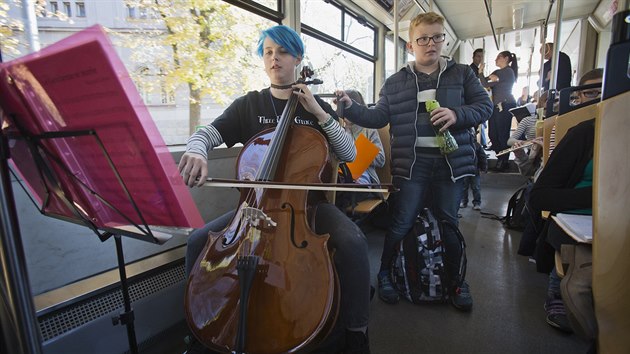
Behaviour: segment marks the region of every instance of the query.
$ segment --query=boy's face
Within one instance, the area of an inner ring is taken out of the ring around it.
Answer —
[[[414,28],[411,32],[410,42],[407,45],[407,49],[414,54],[416,65],[423,66],[432,66],[437,62],[441,54],[444,41],[437,43],[432,39],[429,40],[428,44],[424,45],[418,45],[417,39],[423,37],[429,37],[438,36],[444,33],[444,27],[438,23],[431,24],[421,23]]]

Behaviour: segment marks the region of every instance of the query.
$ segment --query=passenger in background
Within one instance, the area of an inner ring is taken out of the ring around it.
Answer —
[[[519,123],[516,130],[512,134],[508,140],[508,145],[512,147],[518,147],[529,142],[534,142],[529,148],[525,148],[514,150],[515,160],[521,174],[527,177],[532,177],[537,169],[540,167],[542,148],[542,138],[536,138],[536,123],[538,119],[536,113],[536,105],[533,103],[527,103],[526,106],[530,114],[529,116],[523,118]]]
[[[522,106],[532,101],[532,97],[533,96],[529,95],[529,88],[530,87],[526,86],[524,87],[523,87],[521,96],[517,99],[517,103],[516,101],[517,106]]]
[[[494,110],[492,115],[489,120],[489,137],[492,144],[492,150],[498,153],[508,147],[507,142],[510,135],[512,116],[509,110],[515,107],[516,103],[512,93],[512,89],[518,75],[518,65],[516,55],[508,51],[502,51],[497,55],[495,63],[500,68],[487,77],[480,75],[479,77],[483,86],[491,88],[492,92],[492,100],[494,104]],[[509,166],[509,154],[505,154],[497,158],[497,163],[494,170],[498,172],[506,170]]]
[[[483,68],[484,50],[481,48],[476,48],[473,53],[472,62],[470,65],[471,68],[475,74],[476,76],[480,71],[480,65],[481,67],[481,71],[483,74]]]
[[[473,53],[472,62],[470,65],[471,68],[476,75],[480,75],[479,72],[483,73],[484,63],[483,65],[484,54],[484,50],[481,48],[476,48]],[[480,137],[480,141],[481,145],[484,149],[487,147],[486,134],[487,123],[483,121],[478,127]]]
[[[380,97],[375,106],[369,108],[353,103],[343,91],[338,91],[339,104],[345,104],[345,114],[348,119],[364,127],[381,128],[389,123],[392,137],[391,157],[393,183],[398,189],[393,207],[391,224],[385,238],[378,277],[379,297],[385,302],[393,304],[399,302],[399,294],[393,286],[389,275],[396,246],[411,230],[421,209],[431,206],[436,218],[458,225],[457,211],[464,177],[474,175],[476,170],[474,148],[469,130],[487,119],[491,113],[492,105],[487,94],[474,74],[467,65],[457,64],[440,56],[446,36],[444,32],[444,18],[433,11],[416,16],[410,23],[407,49],[415,55],[415,59],[387,79],[380,92]],[[447,259],[447,271],[453,280],[458,272],[461,253],[457,236],[452,230],[443,234]],[[473,303],[467,282],[463,281],[458,284],[450,284],[452,305],[461,311],[471,311]],[[436,135],[437,130],[450,132],[457,142],[459,148],[445,155],[441,153]],[[425,102],[436,99],[441,107],[427,112]],[[427,195],[431,193],[431,202],[427,203]]]
[[[214,121],[196,132],[189,138],[185,153],[179,162],[179,170],[188,186],[203,186],[208,174],[207,156],[208,151],[224,143],[229,147],[246,142],[255,135],[268,128],[276,127],[289,98],[296,94],[299,100],[294,117],[288,117],[298,124],[314,128],[326,138],[339,161],[353,161],[357,153],[350,137],[339,124],[335,113],[331,106],[312,94],[305,84],[296,84],[295,69],[301,62],[304,55],[304,45],[299,35],[292,29],[286,26],[275,26],[263,31],[258,42],[258,54],[262,59],[265,71],[271,82],[271,87],[258,91],[252,91],[237,99]],[[369,344],[367,335],[370,295],[370,273],[366,238],[360,229],[336,207],[328,203],[319,203],[313,211],[314,215],[306,218],[313,221],[310,226],[317,234],[329,234],[328,247],[334,249],[334,263],[340,283],[340,306],[336,326],[318,352],[327,353],[356,353],[369,354]],[[199,257],[206,244],[210,231],[221,231],[228,225],[236,212],[231,211],[194,231],[187,240],[186,263],[186,276],[199,267]],[[289,164],[294,161],[282,161]]]
[[[568,55],[560,51],[558,56],[557,73],[556,90],[558,91],[564,88],[571,86],[572,70],[571,65],[571,61]],[[542,86],[544,91],[548,91],[550,87],[551,73],[552,56],[554,47],[554,43],[545,43],[545,45],[541,47],[540,52],[546,61],[543,67],[543,82]]]
[[[362,134],[379,149],[377,154],[363,174],[356,179],[353,183],[364,184],[381,184],[376,169],[385,166],[385,156],[384,149],[377,129],[364,128],[358,125],[353,124],[350,120],[344,118],[345,129],[352,137],[355,142],[360,134]],[[337,192],[336,205],[344,211],[348,206],[351,206],[360,201],[365,199],[383,197],[372,193]],[[361,105],[365,105],[363,97],[359,91],[353,90],[346,90],[347,95],[355,102]],[[357,149],[357,155],[362,154]]]
[[[472,198],[473,210],[481,211],[481,191],[480,176],[482,171],[487,172],[488,165],[486,153],[475,137],[474,144],[476,153],[477,165],[475,176],[463,177],[463,183],[462,196],[460,202],[460,208],[465,208],[468,206],[469,196],[468,190],[470,189],[472,193],[473,199]]]
[[[554,214],[559,213],[592,214],[592,195],[593,159],[595,120],[592,119],[581,123],[570,129],[558,145],[542,170],[530,193],[529,202],[533,212],[538,214],[542,211],[548,211]],[[554,266],[550,273],[546,303],[547,321],[551,326],[567,332],[572,331],[567,319],[563,301],[560,294],[560,279]],[[552,221],[547,220],[549,227],[547,233],[540,236],[559,253],[562,244],[572,244],[576,243],[571,237],[567,235]],[[595,69],[586,73],[580,80],[582,84],[601,82],[603,69]],[[598,98],[602,89],[587,89],[579,92],[580,103],[584,103]]]

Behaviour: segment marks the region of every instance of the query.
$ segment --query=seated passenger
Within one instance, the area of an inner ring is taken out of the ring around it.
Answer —
[[[595,88],[593,89],[588,89],[579,91],[577,97],[572,100],[572,105],[577,105],[595,100],[599,100],[601,95],[601,88]],[[603,69],[597,68],[590,71],[583,75],[579,82],[578,86],[593,84],[602,83],[603,73]],[[550,139],[549,153],[551,154],[555,147],[555,125],[552,129]]]
[[[561,212],[568,213],[591,214],[592,200],[593,155],[594,143],[595,121],[592,119],[581,123],[570,129],[558,145],[537,179],[530,193],[529,204],[535,214],[545,210],[553,214]],[[545,308],[547,315],[547,323],[554,327],[567,332],[572,331],[567,318],[560,292],[560,279],[554,267],[550,274]],[[575,243],[573,239],[559,230],[552,222],[548,221],[549,231],[541,237],[559,253],[562,244]],[[599,90],[584,90],[579,93],[579,98],[582,103],[597,99]],[[595,79],[588,79],[598,75],[601,83],[601,69],[595,69],[582,76],[581,84],[594,83]]]
[[[527,103],[526,106],[530,114],[529,116],[523,118],[519,123],[516,130],[512,133],[507,143],[512,147],[518,147],[529,142],[535,143],[527,149],[526,148],[514,150],[515,161],[522,175],[528,177],[532,177],[535,171],[539,168],[541,160],[542,144],[542,138],[536,138],[536,123],[538,119],[536,113],[536,105],[533,103]]]
[[[380,184],[380,182],[376,169],[385,166],[385,158],[384,149],[379,135],[378,130],[361,127],[344,118],[345,127],[346,131],[351,135],[354,141],[362,134],[379,149],[377,154],[363,174],[354,180],[353,183],[364,184]],[[337,192],[336,205],[343,210],[350,206],[354,205],[358,202],[366,199],[383,197],[379,194],[369,193]],[[361,93],[355,90],[346,90],[346,92],[351,99],[358,104],[365,105],[365,103]],[[360,156],[361,152],[357,150],[357,155]]]

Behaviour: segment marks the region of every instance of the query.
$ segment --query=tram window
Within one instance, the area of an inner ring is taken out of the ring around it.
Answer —
[[[361,23],[362,22],[346,13],[344,24],[345,25],[344,32],[345,42],[371,55],[374,55],[375,32],[373,28]]]
[[[278,11],[278,0],[252,0],[252,1],[262,5],[276,11]]]
[[[369,101],[373,98],[374,66],[372,62],[307,35],[303,33],[302,37],[307,48],[309,48],[304,57],[303,64],[308,65],[316,71],[316,77],[323,80],[323,84],[314,86],[310,89],[315,93],[332,93],[335,89],[352,88],[358,90]]]
[[[302,0],[300,5],[301,17],[302,23],[303,23],[335,38],[341,40],[342,29],[341,26],[342,13],[341,9],[331,4],[321,1],[308,1]],[[321,21],[322,17],[326,19],[326,21]]]

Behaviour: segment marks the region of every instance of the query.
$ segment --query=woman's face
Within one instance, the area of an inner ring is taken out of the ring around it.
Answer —
[[[443,41],[436,43],[432,38],[427,45],[417,45],[417,39],[423,37],[431,37],[445,33],[444,32],[444,28],[440,23],[429,24],[421,23],[412,30],[410,41],[407,45],[408,50],[414,53],[416,65],[425,66],[432,66],[437,62],[441,54],[442,48],[445,42]]]
[[[504,56],[498,55],[495,60],[496,66],[500,68],[503,68],[508,66],[508,58]]]
[[[263,56],[265,71],[273,84],[282,85],[286,85],[295,82],[295,67],[301,62],[301,58],[294,57],[285,49],[270,38],[266,37],[263,43]]]

